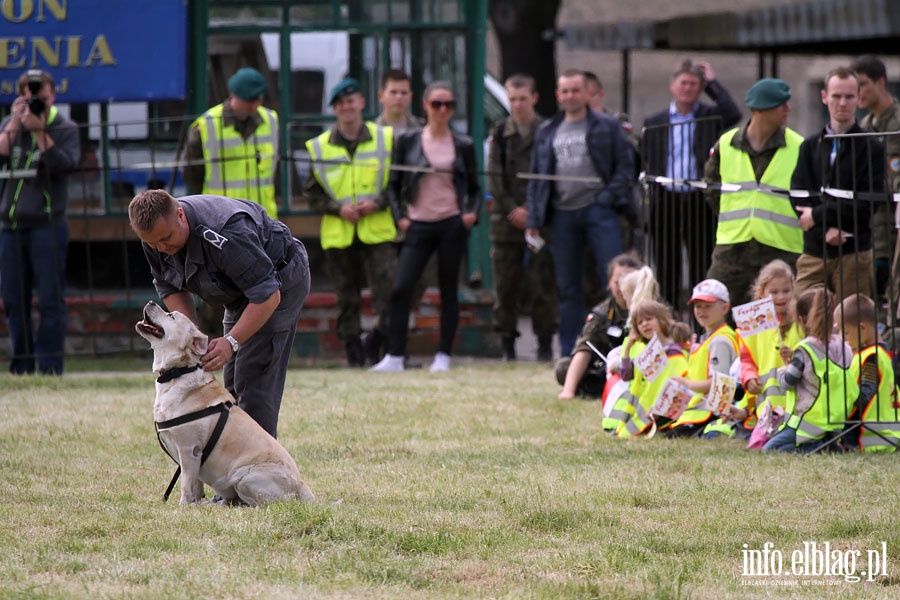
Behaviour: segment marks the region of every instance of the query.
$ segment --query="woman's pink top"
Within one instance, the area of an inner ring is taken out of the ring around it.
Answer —
[[[460,214],[459,204],[457,198],[452,171],[455,159],[455,147],[452,135],[448,134],[434,139],[427,128],[422,133],[422,144],[424,153],[430,165],[439,172],[425,174],[420,180],[414,191],[413,201],[408,208],[408,217],[414,221],[436,222]]]

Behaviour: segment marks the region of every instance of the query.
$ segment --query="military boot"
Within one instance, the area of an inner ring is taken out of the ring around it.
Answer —
[[[540,336],[538,340],[537,360],[540,362],[552,362],[553,358],[552,341],[552,336]]]
[[[374,366],[378,364],[382,357],[382,353],[385,337],[381,332],[376,329],[362,334],[362,343],[365,359],[368,365]]]
[[[365,355],[362,343],[359,337],[351,337],[345,341],[345,346],[348,364],[351,367],[363,367],[365,364]]]
[[[502,337],[502,355],[501,360],[504,362],[509,362],[516,361],[515,341],[516,337]]]

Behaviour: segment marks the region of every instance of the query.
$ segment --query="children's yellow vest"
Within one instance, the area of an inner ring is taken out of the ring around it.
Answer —
[[[860,437],[860,449],[869,452],[894,452],[897,448],[890,441],[882,438],[878,433],[900,445],[900,407],[890,355],[882,346],[874,344],[863,349],[854,359],[851,368],[858,384],[861,376],[861,367],[874,353],[877,359],[879,384],[876,394],[863,409],[861,417],[863,424]]]
[[[628,421],[633,414],[637,403],[635,392],[639,394],[645,382],[640,372],[635,369],[633,379],[629,384],[628,389],[623,395],[618,398],[614,399],[614,403],[609,415],[602,420],[602,429],[615,432],[619,426]],[[628,356],[632,360],[641,353],[647,344],[642,340],[638,340],[631,345],[629,349]]]
[[[629,437],[639,435],[645,432],[652,425],[653,418],[650,412],[657,400],[667,379],[673,376],[685,376],[688,369],[688,362],[684,352],[680,351],[667,352],[668,366],[651,382],[646,382],[633,405],[634,411],[630,418],[618,426],[616,434],[622,437]]]
[[[709,358],[709,350],[711,341],[717,336],[725,336],[731,343],[736,353],[738,348],[736,335],[733,329],[726,323],[721,325],[706,338],[691,354],[689,359],[687,379],[696,381],[710,379]],[[681,425],[701,423],[708,421],[713,414],[708,410],[695,408],[703,402],[704,396],[698,394],[693,397],[684,413],[670,426],[674,428]]]
[[[786,426],[796,429],[796,446],[823,439],[827,433],[842,430],[849,414],[848,408],[858,399],[859,390],[856,375],[848,369],[843,368],[804,340],[796,346],[808,354],[820,384],[817,396],[810,408],[800,415],[794,414],[797,397],[796,387],[787,391],[787,412],[790,416],[781,429]]]

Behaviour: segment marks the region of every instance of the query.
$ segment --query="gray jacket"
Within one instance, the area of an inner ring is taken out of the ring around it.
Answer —
[[[68,202],[68,175],[77,168],[80,156],[78,129],[75,123],[52,110],[55,114],[47,127],[47,133],[55,145],[44,154],[39,151],[30,131],[20,130],[12,144],[10,156],[0,156],[0,169],[36,169],[36,176],[22,179],[0,179],[0,229],[27,229],[48,224],[55,219],[64,218]],[[4,129],[11,116],[0,122],[0,132]]]

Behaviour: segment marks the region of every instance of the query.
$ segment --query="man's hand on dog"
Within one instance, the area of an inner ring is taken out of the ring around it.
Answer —
[[[209,342],[207,349],[207,353],[200,358],[201,364],[204,371],[216,371],[222,369],[234,353],[231,344],[224,338],[215,338]]]

